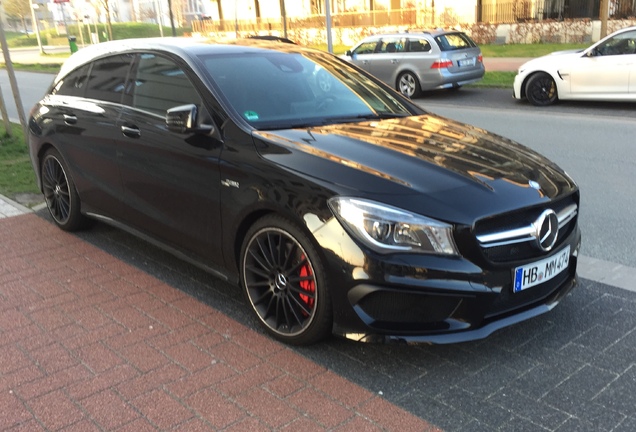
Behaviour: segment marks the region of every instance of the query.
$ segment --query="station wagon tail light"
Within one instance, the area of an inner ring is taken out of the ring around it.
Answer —
[[[449,68],[453,66],[453,62],[450,60],[437,60],[432,64],[431,69],[438,69]]]
[[[477,59],[479,63],[483,63],[483,56],[484,55],[480,54]]]

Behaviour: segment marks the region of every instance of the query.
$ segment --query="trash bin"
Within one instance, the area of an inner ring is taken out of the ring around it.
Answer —
[[[76,37],[74,36],[69,36],[68,39],[71,53],[74,53],[78,51],[78,47],[76,41]]]

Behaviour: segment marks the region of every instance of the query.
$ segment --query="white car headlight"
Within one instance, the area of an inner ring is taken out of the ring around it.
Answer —
[[[373,250],[380,253],[408,252],[459,255],[452,236],[452,226],[445,223],[384,204],[365,199],[345,197],[334,197],[327,202],[338,219],[349,232]]]

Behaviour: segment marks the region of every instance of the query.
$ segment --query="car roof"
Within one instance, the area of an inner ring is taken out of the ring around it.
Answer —
[[[387,37],[394,37],[417,36],[421,36],[428,35],[434,37],[446,34],[450,34],[463,33],[462,31],[456,30],[431,29],[429,30],[408,30],[403,32],[381,33],[371,35],[365,38],[367,40],[378,38]]]
[[[294,44],[257,39],[241,39],[233,41],[221,42],[213,39],[197,38],[169,37],[158,38],[148,38],[128,39],[105,42],[85,47],[70,56],[63,64],[57,77],[56,81],[78,67],[101,57],[113,54],[144,50],[161,51],[174,54],[186,59],[202,54],[233,53],[251,51],[274,50],[284,52],[291,52],[314,51]]]

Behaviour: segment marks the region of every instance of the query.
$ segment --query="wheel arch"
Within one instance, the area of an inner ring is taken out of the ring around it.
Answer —
[[[54,149],[61,154],[57,148],[52,144],[48,142],[44,142],[40,147],[36,155],[37,159],[36,161],[37,169],[36,176],[37,182],[37,186],[41,193],[43,192],[42,185],[41,170],[42,172],[42,161],[46,152],[50,149]]]
[[[419,73],[411,68],[405,68],[397,74],[394,82],[393,87],[397,92],[402,94],[406,97],[411,98],[415,98],[420,96],[422,92],[422,80]],[[400,89],[399,83],[401,78],[406,74],[412,75],[415,80],[415,86],[413,95],[408,96],[403,94]]]
[[[398,88],[399,80],[403,74],[408,73],[414,76],[417,80],[421,88],[421,85],[422,81],[420,76],[413,67],[406,67],[402,69],[401,69],[395,74],[394,87],[396,89],[399,91],[399,86]]]
[[[537,69],[527,74],[523,81],[521,85],[521,99],[526,98],[526,87],[529,80],[534,76],[540,73],[544,73],[552,77],[557,87],[557,94],[560,95],[561,93],[561,84],[562,80],[560,76],[556,76],[549,71],[541,69]]]
[[[240,273],[241,250],[249,229],[259,220],[270,215],[275,215],[287,219],[298,227],[311,240],[321,256],[325,260],[320,246],[303,218],[303,215],[288,209],[280,207],[269,206],[262,208],[254,209],[243,216],[237,226],[232,244],[231,256],[233,260],[230,264],[233,269]]]
[[[274,209],[266,208],[260,208],[262,209],[257,209],[245,215],[241,221],[238,224],[233,241],[231,255],[233,260],[232,267],[234,269],[238,272],[240,272],[240,253],[248,231],[252,225],[262,218],[268,215],[277,213]]]

